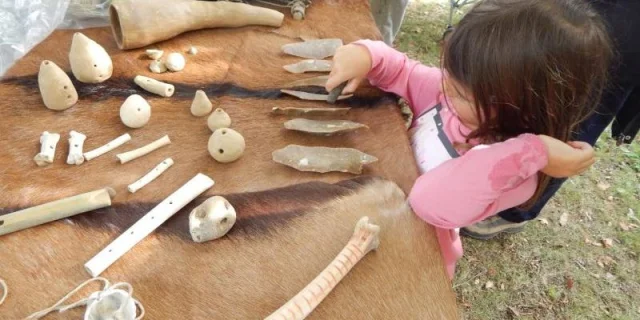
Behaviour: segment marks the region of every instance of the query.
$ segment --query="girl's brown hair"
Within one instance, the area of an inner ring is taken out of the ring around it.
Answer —
[[[483,0],[473,7],[446,38],[442,53],[442,66],[448,75],[472,94],[480,126],[466,138],[478,138],[484,143],[500,142],[523,133],[544,134],[563,141],[569,140],[576,125],[595,109],[606,83],[607,73],[612,54],[612,47],[604,23],[596,12],[585,1],[573,0]],[[541,173],[535,194],[523,207],[528,208],[537,200],[551,178]]]

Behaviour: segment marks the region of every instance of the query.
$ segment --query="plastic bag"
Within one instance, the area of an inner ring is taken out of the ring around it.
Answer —
[[[109,16],[108,11],[112,0],[71,0],[68,7],[67,12],[63,21],[58,27],[60,29],[81,29],[108,26],[109,24]]]

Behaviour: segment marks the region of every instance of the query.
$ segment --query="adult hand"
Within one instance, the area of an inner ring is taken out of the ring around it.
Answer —
[[[555,178],[565,178],[581,174],[589,168],[595,161],[595,153],[593,147],[587,143],[572,141],[565,143],[557,139],[544,135],[537,135],[546,146],[548,151],[548,164],[542,170],[543,173]]]
[[[347,85],[343,90],[343,93],[353,93],[371,69],[372,64],[372,60],[367,48],[363,46],[354,44],[350,44],[339,47],[333,57],[332,69],[329,75],[325,88],[329,92],[345,81],[349,81]]]

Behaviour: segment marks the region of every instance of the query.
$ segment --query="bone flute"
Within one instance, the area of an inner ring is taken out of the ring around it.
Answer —
[[[167,158],[146,174],[138,180],[128,186],[128,192],[134,193],[156,179],[158,177],[174,164],[174,162],[171,158]]]
[[[142,147],[123,153],[116,155],[116,157],[120,160],[121,164],[123,164],[143,156],[159,148],[167,145],[171,143],[170,138],[166,135],[159,139],[148,144]]]
[[[84,153],[85,160],[89,161],[108,152],[109,152],[118,147],[131,140],[131,136],[127,132],[127,134],[122,135],[102,146],[88,152]]]
[[[115,195],[115,191],[110,188],[105,188],[62,199],[43,204],[0,216],[0,235],[8,234],[17,231],[62,219],[78,214],[110,206],[111,200]]]
[[[338,255],[317,277],[295,296],[275,312],[268,316],[265,320],[298,320],[305,319],[322,301],[360,260],[370,251],[377,249],[379,242],[379,226],[369,223],[369,218],[365,216],[360,219],[357,224],[352,238]]]

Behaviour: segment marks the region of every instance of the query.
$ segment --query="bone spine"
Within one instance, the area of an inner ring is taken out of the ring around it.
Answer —
[[[197,90],[191,105],[190,110],[193,115],[197,117],[201,117],[209,114],[212,110],[213,106],[211,102],[208,98],[206,94],[203,90]]]
[[[286,319],[287,320],[298,320],[305,319],[323,300],[358,262],[369,252],[376,249],[379,244],[379,226],[369,223],[368,217],[364,216],[357,222],[353,236],[347,244],[334,260],[317,277],[295,296],[280,308],[265,319],[266,320]]]
[[[93,191],[65,198],[0,216],[0,221],[3,222],[0,226],[0,235],[3,235],[62,219],[78,214],[110,206],[111,200],[115,195],[115,191],[110,188],[104,188]]]
[[[171,158],[167,158],[146,174],[138,180],[128,186],[127,188],[129,192],[134,193],[153,181],[163,173],[175,163]]]
[[[78,165],[82,164],[85,160],[83,154],[83,145],[86,138],[84,134],[74,131],[70,131],[69,136],[70,134],[69,143],[69,153],[67,159],[67,164],[73,164]]]
[[[183,70],[185,66],[186,62],[184,57],[181,53],[173,53],[169,54],[166,59],[165,64],[168,70],[175,72]]]
[[[122,135],[102,146],[88,152],[84,153],[85,160],[89,161],[108,152],[109,152],[118,147],[131,140],[131,136],[127,133]]]
[[[191,201],[214,185],[214,181],[205,175],[198,173],[197,175],[160,203],[134,224],[116,239],[85,264],[85,269],[91,276],[95,277],[99,275],[138,243]]]
[[[58,66],[50,60],[44,60],[40,66],[38,74],[38,84],[42,100],[45,106],[49,109],[59,111],[67,109],[76,104],[78,99],[78,95],[76,90],[68,75]]]
[[[38,166],[45,166],[52,163],[54,159],[56,146],[60,138],[60,135],[56,133],[51,133],[44,131],[40,137],[41,148],[40,152],[34,158],[34,160]]]
[[[145,76],[138,75],[134,78],[134,82],[145,90],[152,93],[165,97],[171,97],[175,91],[173,85],[162,82]]]
[[[76,32],[73,36],[71,47],[69,54],[69,59],[72,72],[79,81],[86,83],[99,83],[103,82],[111,77],[113,70],[112,60],[104,48],[97,43],[80,32]]]
[[[150,143],[142,147],[123,153],[116,155],[116,157],[120,160],[121,164],[123,164],[143,156],[159,148],[167,145],[171,143],[170,138],[166,135],[157,140]]]

